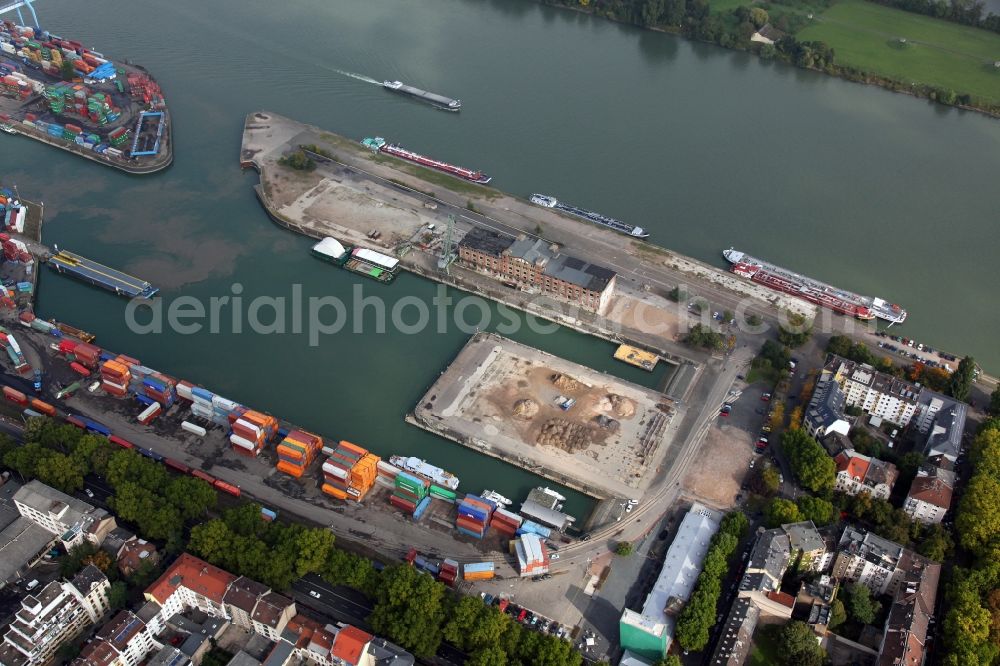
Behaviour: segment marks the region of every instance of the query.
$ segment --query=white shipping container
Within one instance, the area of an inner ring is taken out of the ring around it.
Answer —
[[[213,407],[221,409],[225,411],[230,412],[240,405],[239,404],[231,400],[215,395],[212,401]]]
[[[184,420],[181,425],[182,429],[197,435],[200,436],[205,436],[207,431],[202,427]]]
[[[181,383],[177,383],[176,390],[178,396],[185,399],[189,400],[193,400],[194,397],[192,391],[192,387],[189,385]]]
[[[255,452],[257,448],[256,444],[245,439],[235,434],[230,436],[230,442],[235,445],[245,449],[249,451]]]
[[[139,421],[143,421],[157,414],[162,408],[160,404],[155,401],[139,414],[138,419]]]
[[[254,424],[241,418],[239,418],[234,422],[234,426],[237,425],[250,430],[255,434],[257,439],[259,439],[261,435],[260,428]]]
[[[348,471],[336,465],[329,461],[324,463],[322,468],[323,472],[337,477],[343,479],[347,479],[348,475]]]
[[[11,54],[15,54],[16,52],[14,45],[8,42],[3,42],[0,47],[4,52]]]

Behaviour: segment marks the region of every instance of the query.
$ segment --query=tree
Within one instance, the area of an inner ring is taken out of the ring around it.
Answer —
[[[84,557],[81,561],[82,566],[93,565],[99,569],[110,578],[113,578],[115,573],[115,563],[107,552],[103,550],[95,550],[97,551]]]
[[[807,320],[804,315],[797,313],[789,313],[787,319],[787,324],[779,324],[778,338],[779,342],[791,348],[799,347],[806,343],[812,334],[812,321]]]
[[[865,586],[859,583],[855,583],[845,587],[846,597],[845,606],[849,615],[853,620],[862,624],[872,624],[874,621],[881,607],[877,601],[873,600],[869,589]]]
[[[975,378],[976,370],[975,360],[970,356],[966,356],[959,362],[958,366],[951,376],[951,380],[948,389],[948,393],[957,400],[962,401],[967,401],[970,393],[972,384]]]
[[[83,487],[84,470],[71,457],[61,453],[49,451],[47,455],[38,460],[35,474],[40,481],[70,495]]]
[[[326,564],[321,574],[325,580],[334,585],[345,585],[361,591],[371,596],[377,587],[377,575],[371,560],[337,548],[332,548],[328,556]]]
[[[772,431],[776,430],[782,427],[784,423],[784,418],[785,406],[783,402],[779,402],[773,405],[769,421]]]
[[[443,605],[445,587],[417,569],[404,565],[395,565],[384,570],[381,575],[381,581],[376,592],[374,609],[368,620],[376,633],[387,637],[422,658],[427,658],[435,654],[442,637],[442,627],[445,617]]]
[[[807,624],[801,621],[791,621],[782,628],[779,633],[779,652],[788,666],[822,666],[826,658],[825,651],[821,648],[813,631]]]
[[[810,520],[816,525],[821,527],[830,523],[835,519],[835,509],[832,503],[821,498],[807,495],[803,495],[797,499],[797,504],[803,520]]]
[[[316,165],[313,159],[309,157],[306,153],[301,150],[297,150],[280,158],[277,162],[281,165],[286,166],[295,170],[306,171],[311,171],[315,169]]]
[[[790,500],[779,498],[772,498],[765,509],[764,516],[764,522],[768,528],[773,528],[778,527],[783,524],[800,522],[803,518],[796,504]]]
[[[4,457],[4,465],[18,473],[23,479],[32,479],[36,477],[37,466],[41,460],[52,453],[37,443],[29,443],[14,449],[6,453]]]
[[[987,412],[991,415],[996,416],[1000,416],[1000,383],[991,394],[989,406],[987,408]]]
[[[667,656],[657,661],[654,666],[681,666],[682,663],[679,657],[675,654],[668,654]]]
[[[232,569],[232,556],[234,552],[235,535],[226,523],[218,518],[195,526],[191,531],[188,549],[201,558],[211,563],[227,569]]]
[[[921,537],[917,543],[917,549],[918,553],[935,561],[942,562],[952,554],[954,547],[954,542],[949,532],[940,524],[932,524],[926,526],[922,531]]]
[[[755,469],[748,482],[750,490],[755,493],[767,497],[773,496],[778,492],[780,485],[779,473],[776,467],[770,466],[760,466]]]
[[[834,486],[836,477],[834,461],[819,444],[802,429],[796,428],[786,431],[782,436],[782,446],[794,472],[802,485],[811,491],[819,493],[830,489]]]
[[[769,21],[769,17],[767,11],[759,7],[752,7],[749,11],[749,17],[755,28],[761,28]]]
[[[295,536],[295,546],[297,550],[297,556],[295,560],[295,572],[300,577],[308,573],[320,572],[324,567],[328,559],[329,553],[333,546],[334,540],[332,532],[324,528],[313,528],[304,530]]]
[[[982,553],[991,542],[1000,537],[1000,511],[995,510],[1000,504],[1000,480],[988,474],[975,474],[970,480],[967,489],[960,502],[955,524],[960,544],[974,554]]]
[[[201,516],[207,511],[215,506],[217,499],[217,492],[204,480],[186,476],[176,476],[166,485],[165,497],[169,503],[178,509],[182,518],[186,520],[191,520]]]
[[[688,296],[686,291],[679,286],[677,286],[672,289],[667,294],[669,299],[675,302],[682,302],[687,300]]]
[[[828,625],[829,629],[834,630],[845,622],[847,618],[846,610],[843,603],[839,598],[835,598],[831,604]]]
[[[695,347],[700,347],[712,350],[718,350],[722,348],[724,341],[722,335],[709,327],[701,324],[697,324],[690,329],[683,341],[690,346]]]
[[[126,606],[128,599],[128,589],[126,583],[122,581],[117,581],[112,583],[106,594],[108,603],[112,611],[118,610]]]
[[[85,559],[92,556],[98,552],[98,547],[88,542],[85,542],[71,549],[59,559],[60,569],[60,575],[64,578],[70,578],[75,575],[83,568]]]
[[[632,542],[623,541],[618,543],[615,550],[616,554],[623,557],[627,557],[633,555],[634,549]]]
[[[472,654],[470,658],[466,662],[467,666],[505,666],[508,662],[506,652],[501,648],[497,646],[489,646]]]

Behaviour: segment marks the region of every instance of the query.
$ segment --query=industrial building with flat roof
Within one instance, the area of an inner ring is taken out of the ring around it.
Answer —
[[[13,501],[13,496],[22,486],[16,482],[9,479],[2,482],[0,496],[0,589],[13,579],[21,577],[48,551],[54,541],[54,536],[33,521],[21,515]]]
[[[668,550],[658,578],[646,599],[641,614],[627,609],[619,622],[621,646],[635,655],[654,660],[664,657],[673,639],[676,614],[689,597],[700,573],[703,560],[724,515],[695,502],[681,522],[677,533]]]
[[[85,541],[99,546],[106,535],[116,527],[115,518],[105,510],[91,505],[46,485],[36,480],[32,480],[19,489],[14,495],[14,502],[21,515],[33,521],[44,529],[59,538],[67,549],[80,545]]]
[[[616,279],[614,271],[562,253],[557,245],[547,243],[543,239],[521,235],[517,237],[503,235],[477,226],[468,232],[458,245],[459,258],[463,264],[506,280],[537,289],[543,293],[576,303],[591,311],[604,313],[607,309]]]

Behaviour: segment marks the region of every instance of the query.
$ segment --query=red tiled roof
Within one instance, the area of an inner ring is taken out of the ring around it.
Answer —
[[[836,456],[835,460],[837,464],[838,473],[846,471],[850,477],[864,480],[868,471],[869,462],[867,458],[859,455],[848,455],[845,451]]]
[[[225,571],[187,553],[183,553],[164,573],[159,579],[147,588],[146,595],[153,598],[162,605],[181,585],[217,603],[221,604],[228,587],[237,577]]]
[[[353,626],[346,626],[338,632],[334,640],[331,650],[331,655],[353,665],[358,664],[367,643],[371,641],[373,637],[365,632]]]
[[[912,483],[909,496],[915,499],[946,509],[950,507],[952,499],[953,489],[940,478],[925,476],[917,476]]]
[[[78,657],[70,663],[70,666],[107,666],[111,664],[118,658],[119,654],[111,644],[104,640],[98,640],[90,643],[85,646]]]

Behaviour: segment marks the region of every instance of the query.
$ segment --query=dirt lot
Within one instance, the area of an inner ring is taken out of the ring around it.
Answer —
[[[728,508],[735,505],[735,498],[748,471],[750,458],[757,458],[760,465],[760,456],[755,456],[752,451],[751,435],[745,431],[728,425],[715,425],[707,433],[698,464],[692,466],[683,483],[688,492],[713,506],[721,508]]]

